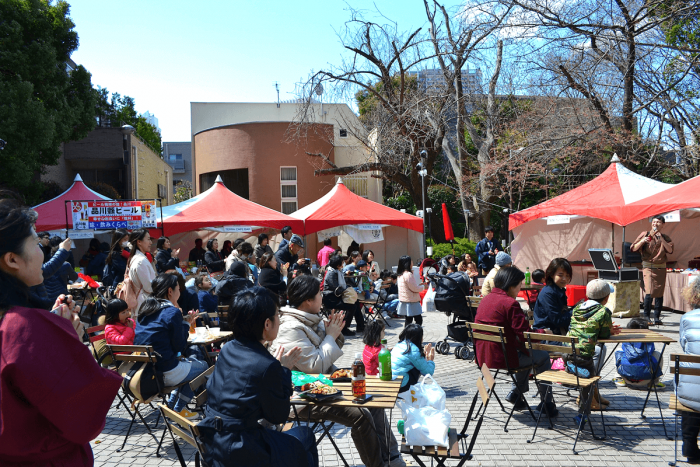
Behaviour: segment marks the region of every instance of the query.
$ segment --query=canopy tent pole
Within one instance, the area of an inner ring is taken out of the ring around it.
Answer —
[[[623,225],[622,228],[622,255],[622,267],[625,267],[625,263],[626,259],[625,250],[626,226]]]
[[[612,231],[612,249],[613,257],[615,253],[614,251],[615,247],[614,246],[615,241],[614,232],[614,223],[611,223]]]

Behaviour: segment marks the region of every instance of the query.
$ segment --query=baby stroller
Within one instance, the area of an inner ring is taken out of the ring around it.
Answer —
[[[433,274],[429,276],[435,290],[435,305],[437,310],[443,312],[448,316],[447,335],[444,340],[436,343],[435,347],[437,352],[446,355],[450,353],[450,345],[447,340],[452,340],[458,343],[454,350],[455,357],[467,360],[474,359],[474,348],[469,336],[465,322],[473,322],[476,310],[469,301],[470,289],[470,282],[461,272],[448,275]],[[450,323],[450,314],[452,318]]]

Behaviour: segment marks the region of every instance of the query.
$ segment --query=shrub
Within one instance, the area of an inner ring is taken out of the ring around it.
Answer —
[[[471,255],[472,260],[476,261],[475,251],[476,243],[471,241],[467,238],[463,238],[455,237],[454,246],[454,253],[457,257],[467,253]],[[437,260],[452,253],[452,245],[449,243],[444,243],[434,244],[429,238],[426,243],[433,246],[433,254],[430,258]]]

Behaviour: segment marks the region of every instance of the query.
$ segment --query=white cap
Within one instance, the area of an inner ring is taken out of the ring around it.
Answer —
[[[355,358],[358,359],[362,359],[362,353],[360,352],[356,352],[355,354]]]

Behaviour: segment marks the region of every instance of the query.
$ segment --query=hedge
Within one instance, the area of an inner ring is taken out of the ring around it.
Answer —
[[[457,256],[461,256],[467,253],[471,255],[473,261],[476,261],[475,249],[476,243],[471,241],[467,238],[463,238],[455,237],[454,246],[454,254]],[[436,260],[453,253],[452,246],[450,243],[446,243],[434,244],[431,239],[427,239],[427,244],[433,246],[433,253],[430,257]]]

